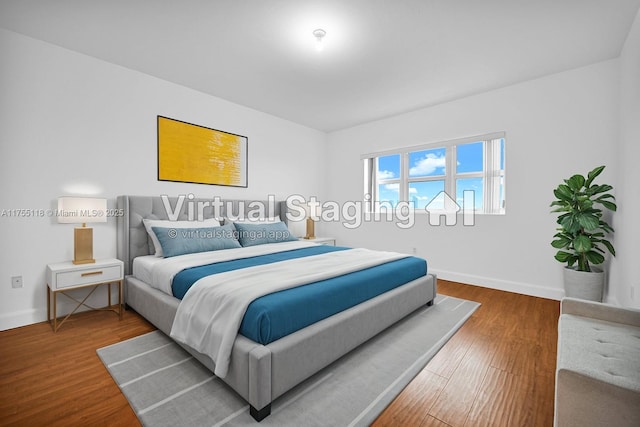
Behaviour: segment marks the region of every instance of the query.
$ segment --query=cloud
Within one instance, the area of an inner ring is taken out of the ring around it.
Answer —
[[[397,191],[399,190],[399,183],[391,183],[393,184],[388,184],[384,185],[384,187],[386,190],[390,190]]]
[[[383,180],[395,178],[395,175],[393,171],[384,170],[382,171],[378,171],[377,176],[377,177],[379,180]]]
[[[410,187],[409,189],[409,193],[417,194],[418,192],[418,190],[414,187]]]
[[[434,172],[439,168],[443,169],[442,173],[444,174],[444,169],[446,162],[445,155],[439,156],[431,153],[424,156],[426,157],[420,159],[410,168],[409,173],[410,176],[421,176],[430,175]]]

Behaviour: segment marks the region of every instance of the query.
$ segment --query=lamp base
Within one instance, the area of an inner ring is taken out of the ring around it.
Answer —
[[[93,229],[85,227],[76,227],[74,230],[74,257],[73,264],[84,264],[95,263],[95,259],[93,257]]]
[[[307,218],[306,223],[306,235],[303,239],[315,239],[315,230],[314,232],[315,225],[315,221],[311,218]]]

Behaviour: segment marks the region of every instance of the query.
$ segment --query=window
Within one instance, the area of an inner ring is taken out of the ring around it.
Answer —
[[[393,206],[396,206],[400,199],[400,162],[401,156],[397,154],[395,155],[382,156],[376,159],[376,187],[377,193],[381,199],[389,203]]]
[[[442,196],[444,192],[462,208],[468,209],[471,204],[475,213],[488,214],[505,214],[505,171],[504,167],[505,133],[487,135],[401,149],[393,151],[363,155],[365,200],[373,202],[369,207],[372,212],[382,205],[395,207],[403,201],[415,210],[443,209],[445,200]]]

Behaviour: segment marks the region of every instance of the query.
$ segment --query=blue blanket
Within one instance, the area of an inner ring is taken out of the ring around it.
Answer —
[[[248,307],[242,322],[239,333],[258,343],[267,344],[321,320],[404,284],[425,275],[427,270],[426,260],[414,257],[408,257],[363,270],[266,295],[253,301]],[[175,276],[172,283],[173,294],[181,300],[192,284],[201,278],[213,274],[249,267],[336,251],[346,250],[350,248],[319,245],[319,246],[236,260],[217,263],[184,270]]]

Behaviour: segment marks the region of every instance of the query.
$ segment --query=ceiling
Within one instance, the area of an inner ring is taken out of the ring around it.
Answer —
[[[0,0],[0,27],[95,57],[326,132],[330,132],[577,67],[618,57],[640,5],[639,0],[235,0]],[[327,31],[324,50],[317,53],[312,32],[318,27]]]

